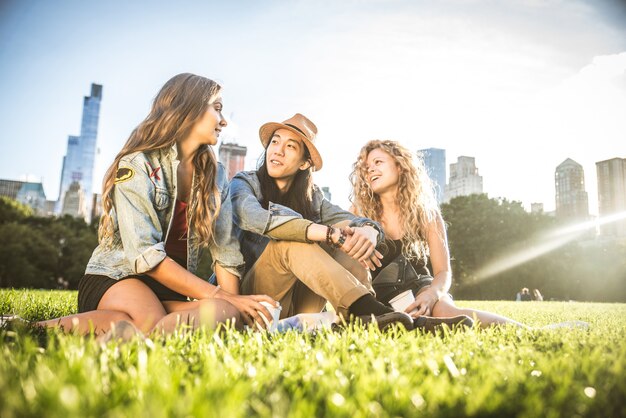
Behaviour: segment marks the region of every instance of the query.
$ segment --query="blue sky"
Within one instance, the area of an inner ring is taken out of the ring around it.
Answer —
[[[313,1],[181,1],[177,2],[3,1],[0,5],[0,112],[2,116],[0,178],[43,180],[48,199],[56,199],[67,135],[79,135],[83,96],[88,95],[92,81],[104,85],[99,129],[96,190],[104,171],[133,129],[145,116],[159,87],[178,72],[194,72],[220,81],[224,87],[225,111],[234,121],[226,137],[248,146],[248,169],[261,152],[257,132],[263,122],[284,120],[297,111],[309,116],[319,127],[318,145],[326,164],[316,176],[317,184],[330,186],[334,201],[346,206],[349,187],[347,176],[359,149],[369,138],[397,139],[413,149],[432,147],[446,148],[449,164],[461,155],[474,156],[488,194],[522,201],[528,209],[531,202],[543,202],[548,211],[554,208],[554,168],[568,157],[584,165],[591,213],[597,213],[595,161],[626,155],[626,7],[616,0],[511,1],[463,0],[429,1],[391,0]]]

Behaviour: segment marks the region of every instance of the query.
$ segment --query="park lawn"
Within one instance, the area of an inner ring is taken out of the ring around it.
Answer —
[[[588,321],[590,329],[527,330],[508,327],[447,333],[437,336],[399,330],[383,334],[373,329],[349,329],[340,334],[326,331],[316,334],[291,333],[279,334],[199,331],[121,344],[112,341],[102,348],[92,337],[66,336],[51,331],[44,348],[28,335],[0,331],[0,417],[147,416],[204,416],[237,417],[257,416],[348,417],[390,416],[449,417],[475,416],[506,417],[626,417],[626,341],[626,304],[559,302],[461,302],[457,304],[495,311],[535,327],[568,320]],[[40,319],[72,313],[76,308],[76,292],[0,290],[0,313],[14,312],[30,319]]]

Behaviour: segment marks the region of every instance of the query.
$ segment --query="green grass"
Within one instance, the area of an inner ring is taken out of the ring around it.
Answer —
[[[383,334],[373,329],[350,329],[343,333],[322,332],[316,335],[289,332],[281,335],[229,332],[221,334],[204,331],[101,347],[91,337],[65,336],[52,331],[46,348],[40,348],[31,337],[3,332],[0,339],[0,416],[4,418],[27,416],[151,416],[215,416],[226,417],[269,416],[330,416],[334,417],[409,416],[574,417],[578,416],[625,417],[626,381],[624,370],[626,363],[626,304],[569,303],[457,302],[461,305],[495,311],[535,327],[570,319],[590,322],[590,329],[524,330],[511,327],[451,333],[435,337],[401,330]],[[76,308],[75,292],[0,290],[0,312],[15,312],[33,320],[72,313]]]

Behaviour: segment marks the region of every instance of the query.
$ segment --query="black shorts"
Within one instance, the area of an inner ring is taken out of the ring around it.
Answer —
[[[134,278],[140,280],[150,288],[161,301],[171,300],[178,301],[188,301],[187,297],[170,289],[148,276],[131,276],[118,280],[102,275],[85,274],[81,279],[78,286],[78,313],[96,310],[101,299],[108,289],[120,281],[130,278]]]

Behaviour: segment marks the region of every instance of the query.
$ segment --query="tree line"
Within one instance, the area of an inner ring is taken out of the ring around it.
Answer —
[[[442,206],[442,214],[447,224],[450,250],[452,258],[453,284],[452,294],[459,299],[512,299],[520,288],[539,289],[546,299],[565,300],[626,302],[626,239],[618,239],[596,236],[594,228],[584,229],[561,221],[549,215],[529,213],[524,210],[520,202],[489,198],[485,194],[457,197]]]
[[[626,242],[595,237],[594,231],[574,231],[551,216],[527,213],[519,202],[489,198],[485,195],[460,196],[442,206],[442,213],[447,225],[449,245],[452,258],[453,282],[452,294],[459,299],[513,299],[520,287],[539,288],[546,299],[566,300],[626,302]],[[52,218],[34,216],[30,208],[8,198],[0,197],[0,287],[31,288],[61,288],[76,289],[91,254],[97,243],[97,219],[90,224],[68,216]],[[201,277],[209,277],[211,263],[206,250],[198,272]]]

